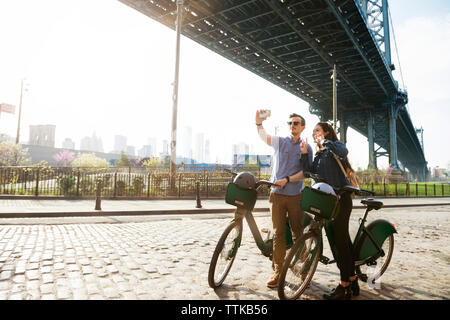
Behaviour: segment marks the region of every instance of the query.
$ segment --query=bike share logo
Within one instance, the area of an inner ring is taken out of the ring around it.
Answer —
[[[379,290],[381,289],[381,277],[379,277],[379,267],[375,266],[368,266],[367,273],[367,284],[370,289]]]
[[[317,208],[310,206],[310,210],[316,213],[320,214],[321,212],[322,211],[318,208]]]

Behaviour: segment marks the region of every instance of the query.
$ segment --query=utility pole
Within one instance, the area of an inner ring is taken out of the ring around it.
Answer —
[[[179,73],[180,39],[181,32],[182,26],[182,16],[183,10],[184,0],[176,0],[177,8],[176,31],[176,53],[175,74],[173,93],[172,100],[173,98],[172,119],[171,143],[171,147],[170,168],[169,167],[170,174],[170,187],[173,192],[175,190],[176,168],[176,146],[177,124],[178,91]]]
[[[16,137],[16,144],[19,144],[20,132],[20,128],[21,116],[22,106],[23,92],[24,90],[27,91],[27,88],[24,88],[24,86],[25,78],[21,80],[21,86],[20,97],[19,108],[18,119],[18,123]]]

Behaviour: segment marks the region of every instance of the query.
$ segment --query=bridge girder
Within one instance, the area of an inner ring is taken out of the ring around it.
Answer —
[[[414,127],[407,111],[403,111],[405,103],[397,100],[407,99],[407,94],[399,91],[398,86],[392,75],[390,61],[386,57],[389,32],[384,30],[383,38],[385,50],[381,50],[379,42],[381,32],[371,31],[367,24],[368,19],[358,3],[362,2],[387,5],[387,0],[294,0],[288,1],[272,0],[184,0],[182,34],[191,39],[302,99],[310,104],[310,111],[324,120],[331,120],[333,90],[329,72],[336,64],[340,83],[337,91],[338,114],[346,123],[364,136],[368,136],[368,114],[373,118],[372,133],[373,141],[386,151],[373,150],[373,157],[389,154],[393,165],[397,165],[397,147],[400,162],[409,166],[426,164],[422,148],[417,148],[418,142]],[[170,28],[175,29],[177,1],[169,0],[119,0]],[[411,158],[419,159],[414,163]]]

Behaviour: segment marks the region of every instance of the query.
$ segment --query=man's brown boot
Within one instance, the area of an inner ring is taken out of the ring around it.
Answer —
[[[279,274],[276,274],[266,283],[267,287],[271,288],[275,288],[279,286],[278,285]]]

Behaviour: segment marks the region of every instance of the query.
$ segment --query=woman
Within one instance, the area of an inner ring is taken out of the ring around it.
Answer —
[[[359,294],[359,287],[355,273],[352,244],[349,233],[349,220],[352,209],[352,201],[351,194],[346,192],[341,196],[339,204],[339,213],[332,223],[333,232],[336,236],[334,239],[338,256],[337,264],[340,271],[340,284],[329,294],[325,294],[324,298],[328,300],[346,300],[351,299],[352,293],[354,297]],[[348,151],[344,144],[339,141],[335,132],[331,125],[325,122],[320,122],[314,127],[313,134],[314,141],[319,149],[316,153],[313,163],[309,166],[309,162],[304,160],[306,156],[301,157],[304,172],[311,172],[317,174],[333,187],[340,188],[346,185],[350,185],[342,170],[331,152],[338,156],[346,170],[351,168],[347,158]],[[307,153],[307,140],[301,143],[300,148],[303,155]]]

